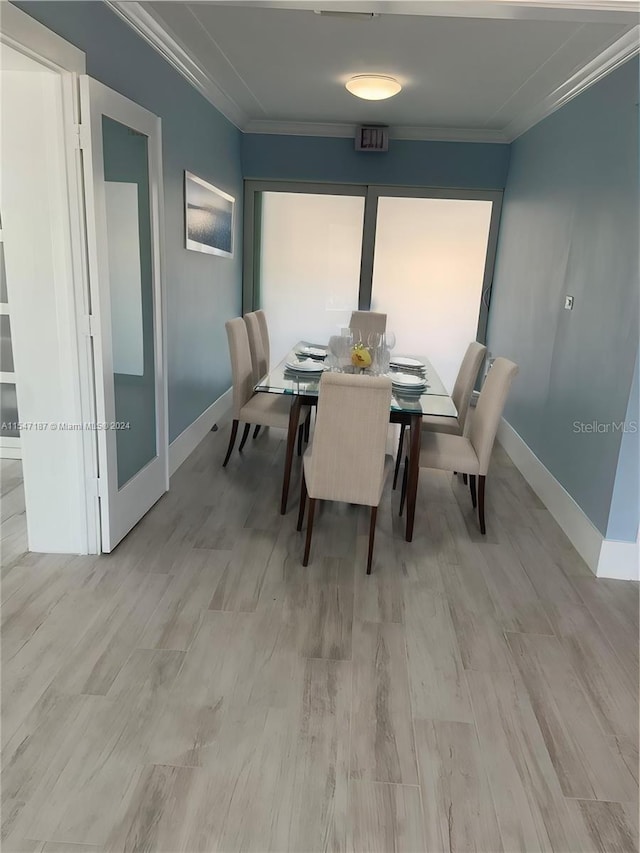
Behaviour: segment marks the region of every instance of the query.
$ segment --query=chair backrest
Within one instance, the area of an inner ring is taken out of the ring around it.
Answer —
[[[244,315],[244,321],[246,325],[252,362],[254,384],[264,377],[268,371],[266,357],[264,350],[263,338],[258,317],[255,311]]]
[[[262,309],[259,309],[254,312],[258,320],[262,336],[263,347],[267,369],[267,373],[270,369],[270,341],[267,321],[265,313]]]
[[[310,496],[322,499],[333,500],[372,506],[378,506],[383,480],[391,398],[391,380],[387,377],[376,377],[352,374],[326,373],[321,378],[309,473]]]
[[[479,474],[483,475],[487,473],[493,446],[498,426],[511,385],[519,369],[517,365],[508,359],[497,357],[489,371],[480,394],[471,423],[468,436],[473,446],[479,461]]]
[[[349,327],[355,336],[359,334],[362,338],[363,343],[367,344],[367,338],[369,333],[374,332],[380,334],[384,334],[386,330],[387,315],[383,313],[379,313],[370,311],[353,311],[350,320]]]
[[[467,416],[471,397],[476,380],[487,350],[486,346],[474,341],[470,343],[463,358],[452,392],[452,398],[458,413],[458,421],[463,432]]]
[[[253,372],[249,342],[246,325],[242,317],[226,321],[225,325],[227,333],[232,372],[233,392],[233,419],[238,419],[242,408],[253,395]]]

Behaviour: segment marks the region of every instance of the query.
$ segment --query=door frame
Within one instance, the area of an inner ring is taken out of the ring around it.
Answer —
[[[268,180],[244,180],[243,314],[259,308],[259,270],[261,215],[261,192],[283,192],[359,196],[365,198],[359,289],[359,310],[370,310],[371,305],[378,199],[385,196],[400,197],[474,200],[492,201],[492,207],[482,287],[481,304],[478,321],[477,339],[485,344],[503,197],[503,190],[450,188],[372,184],[350,184]]]
[[[66,361],[74,375],[68,386],[69,421],[84,423],[95,422],[95,406],[93,387],[92,347],[89,324],[90,303],[87,272],[84,215],[84,194],[81,165],[78,76],[86,71],[85,53],[12,4],[4,3],[0,20],[0,42],[29,57],[60,76],[62,89],[62,105],[61,130],[65,155],[68,220],[64,225],[66,239],[59,246],[60,257],[65,258],[66,268],[67,310],[60,310],[55,317],[58,335],[65,348]],[[98,493],[98,469],[96,435],[88,430],[77,430],[75,467],[77,472],[74,487],[78,501],[84,508],[84,513],[73,520],[75,548],[66,549],[77,553],[100,554],[100,523]],[[22,447],[23,462],[27,463],[29,448]]]

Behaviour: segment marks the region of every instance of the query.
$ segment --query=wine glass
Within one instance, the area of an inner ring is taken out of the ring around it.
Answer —
[[[396,345],[396,334],[392,331],[387,331],[385,334],[385,342],[386,346],[390,352],[393,350]]]
[[[368,333],[367,340],[368,347],[372,349],[376,349],[380,344],[381,340],[381,336],[378,332],[372,331]]]
[[[340,366],[340,360],[342,353],[342,337],[336,335],[330,337],[328,345],[329,355],[327,362],[331,370],[339,370]]]

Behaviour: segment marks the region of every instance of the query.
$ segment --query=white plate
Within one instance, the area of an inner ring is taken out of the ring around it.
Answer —
[[[426,381],[424,378],[409,374],[397,373],[391,375],[392,381],[392,385],[400,388],[417,389],[426,387]]]
[[[305,359],[307,360],[292,362],[289,361],[285,362],[285,367],[290,370],[295,372],[312,373],[321,373],[327,369],[327,366],[322,363],[309,359]]]
[[[392,359],[390,363],[392,367],[393,366],[413,368],[424,368],[426,365],[422,362],[416,359],[407,357],[398,357]]]
[[[300,354],[309,356],[313,356],[317,358],[324,358],[328,355],[326,350],[314,347],[304,346],[299,351]]]

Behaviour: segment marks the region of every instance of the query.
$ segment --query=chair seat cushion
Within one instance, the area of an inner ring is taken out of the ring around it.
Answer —
[[[422,430],[458,435],[461,435],[461,429],[457,418],[434,415],[423,415],[422,420]]]
[[[241,408],[239,419],[243,422],[261,426],[288,429],[291,406],[291,397],[287,395],[277,395],[264,392],[258,392]],[[304,421],[308,413],[308,406],[302,406],[300,416],[300,424]]]
[[[432,468],[469,474],[479,474],[479,461],[470,441],[466,436],[452,435],[435,432],[431,432],[424,430],[421,435],[420,467]]]

